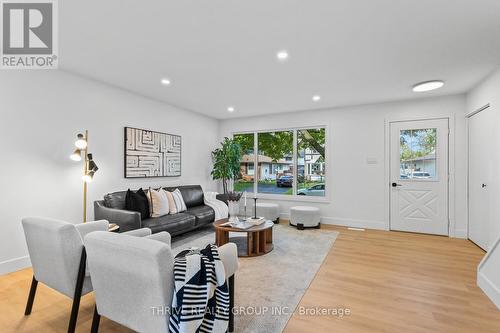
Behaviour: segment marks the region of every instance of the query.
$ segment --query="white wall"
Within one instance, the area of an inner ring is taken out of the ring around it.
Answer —
[[[264,116],[222,121],[220,125],[220,137],[231,136],[233,132],[322,125],[328,126],[327,159],[327,189],[330,201],[326,203],[313,203],[321,209],[323,223],[361,227],[383,229],[388,228],[388,204],[386,196],[389,184],[386,180],[385,168],[386,164],[385,157],[385,124],[386,120],[450,116],[454,122],[451,126],[455,137],[455,172],[455,190],[453,194],[455,201],[455,209],[449,216],[455,220],[454,237],[465,237],[466,220],[465,215],[466,189],[465,138],[465,97],[461,95],[438,98],[339,108],[324,110],[314,110],[294,113]],[[280,200],[282,216],[287,218],[290,206],[296,205],[297,201]],[[379,162],[375,165],[367,164],[367,158],[374,158]]]
[[[206,189],[217,189],[210,179],[211,161],[210,153],[218,143],[218,121],[148,99],[99,83],[58,71],[1,71],[0,76],[0,148],[1,154],[0,177],[3,193],[0,197],[0,274],[14,270],[29,264],[20,218],[27,216],[44,216],[76,222],[82,221],[82,164],[69,160],[76,134],[84,130],[89,129],[89,146],[100,169],[89,189],[89,219],[93,219],[93,201],[101,198],[107,192],[152,185],[200,184]],[[123,177],[124,126],[131,126],[182,135],[182,177],[146,180],[128,180]]]
[[[467,102],[466,115],[476,111],[488,103],[495,115],[495,124],[496,128],[500,128],[500,68],[485,79],[467,94]],[[490,208],[491,223],[489,243],[491,247],[500,235],[500,205],[497,204],[500,202],[500,176],[499,172],[492,172],[489,180],[489,190],[492,194],[490,198]],[[492,170],[500,170],[500,135],[495,131],[495,136],[490,139],[495,142],[493,151],[491,153],[491,157],[493,166]]]

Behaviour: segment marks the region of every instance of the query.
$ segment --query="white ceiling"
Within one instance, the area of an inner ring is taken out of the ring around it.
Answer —
[[[60,1],[60,69],[94,78],[128,90],[219,119],[432,96],[465,92],[500,63],[500,0],[375,0],[264,0],[240,1],[148,0],[87,0],[83,1]],[[445,87],[432,93],[416,94],[410,90],[414,83],[432,79],[446,80]],[[275,59],[276,52],[283,49],[289,50],[290,59],[282,64]],[[172,84],[169,88],[159,84],[162,77],[170,77]],[[316,93],[322,96],[321,102],[314,103],[311,99]],[[226,112],[229,105],[236,107],[235,113]]]

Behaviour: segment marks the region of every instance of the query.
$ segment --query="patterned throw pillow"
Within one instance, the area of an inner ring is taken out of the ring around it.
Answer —
[[[175,202],[177,210],[177,212],[182,212],[187,210],[187,208],[181,193],[179,189],[176,189],[176,190],[172,192],[173,198]]]
[[[165,193],[167,197],[169,205],[169,213],[172,214],[177,214],[177,209],[173,196],[172,192],[166,191],[165,192]]]
[[[155,190],[150,188],[149,193],[151,201],[151,217],[158,217],[163,216],[169,214],[169,202],[166,194],[164,190],[160,188],[161,189]]]

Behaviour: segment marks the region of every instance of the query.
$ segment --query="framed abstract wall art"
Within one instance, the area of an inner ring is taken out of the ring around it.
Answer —
[[[125,127],[125,169],[124,167],[125,178],[173,177],[181,176],[181,136],[134,128],[129,127]]]

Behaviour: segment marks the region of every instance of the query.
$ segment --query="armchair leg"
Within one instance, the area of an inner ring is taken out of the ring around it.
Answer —
[[[229,298],[230,296],[229,305],[230,311],[229,316],[228,332],[233,332],[234,330],[234,297],[235,299],[234,290],[234,283],[235,279],[234,274],[229,278]]]
[[[72,308],[70,318],[68,329],[68,333],[74,333],[76,328],[77,319],[83,286],[85,276],[86,260],[86,253],[85,248],[83,248],[81,256],[80,264],[77,279],[73,300]]]
[[[98,333],[99,326],[100,320],[100,315],[99,315],[97,310],[97,306],[95,306],[93,318],[91,329],[91,333]]]
[[[32,308],[34,301],[35,296],[37,288],[38,282],[33,274],[32,282],[31,285],[28,299],[25,311],[25,314],[26,316],[31,314]]]

